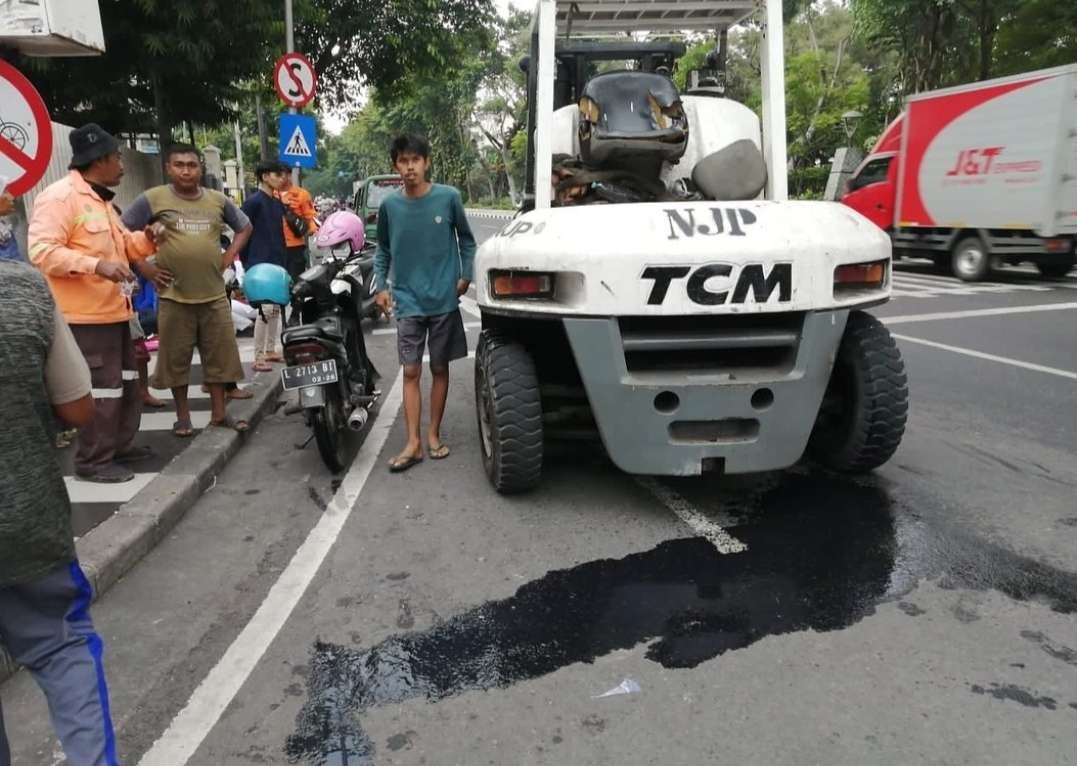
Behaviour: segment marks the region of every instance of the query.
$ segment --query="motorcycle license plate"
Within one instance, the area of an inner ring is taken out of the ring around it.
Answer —
[[[289,390],[312,386],[317,386],[338,382],[338,377],[336,361],[331,359],[312,363],[284,368],[281,372],[283,388]]]

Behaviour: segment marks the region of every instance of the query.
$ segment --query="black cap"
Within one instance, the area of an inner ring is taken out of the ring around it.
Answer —
[[[72,131],[69,138],[73,154],[70,164],[71,167],[86,167],[96,160],[118,151],[120,147],[120,142],[96,123],[89,123]]]

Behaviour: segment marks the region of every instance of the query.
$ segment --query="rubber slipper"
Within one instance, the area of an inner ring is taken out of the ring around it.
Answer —
[[[389,463],[389,469],[391,473],[401,473],[424,461],[421,456],[410,456],[403,459],[397,458]]]
[[[162,409],[167,407],[167,403],[154,397],[143,398],[143,406],[156,409]]]
[[[448,445],[442,444],[435,448],[429,448],[428,454],[431,459],[436,460],[441,460],[446,458],[451,454]]]
[[[252,370],[259,372],[269,372],[273,371],[273,367],[267,362],[255,362],[252,366]]]
[[[214,427],[231,429],[237,432],[242,433],[249,430],[249,424],[246,420],[240,419],[235,419],[230,416],[226,416],[225,418],[219,421],[210,421],[209,425]]]
[[[237,388],[227,391],[226,395],[229,400],[245,400],[253,398],[254,395],[251,391],[244,389]]]
[[[177,437],[182,438],[188,438],[193,436],[194,432],[192,424],[190,420],[186,420],[182,421],[178,420],[174,422],[172,429],[172,434]]]

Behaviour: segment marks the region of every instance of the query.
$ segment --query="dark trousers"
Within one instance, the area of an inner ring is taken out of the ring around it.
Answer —
[[[287,247],[286,254],[287,270],[291,277],[294,285],[298,280],[300,275],[308,268],[308,248],[304,245]],[[287,326],[294,326],[300,322],[300,316],[299,312],[300,304],[294,298],[291,303],[291,314],[287,322]]]
[[[95,406],[95,416],[91,424],[80,429],[75,462],[76,472],[92,473],[111,463],[117,453],[129,449],[140,426],[143,403],[138,382],[137,364],[128,322],[100,325],[71,325],[73,335],[90,368]]]

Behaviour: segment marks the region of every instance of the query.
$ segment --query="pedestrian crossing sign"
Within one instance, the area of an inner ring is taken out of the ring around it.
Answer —
[[[316,125],[314,117],[305,115],[287,114],[281,114],[279,121],[279,136],[280,158],[281,162],[290,167],[313,168],[317,166],[316,147]]]

